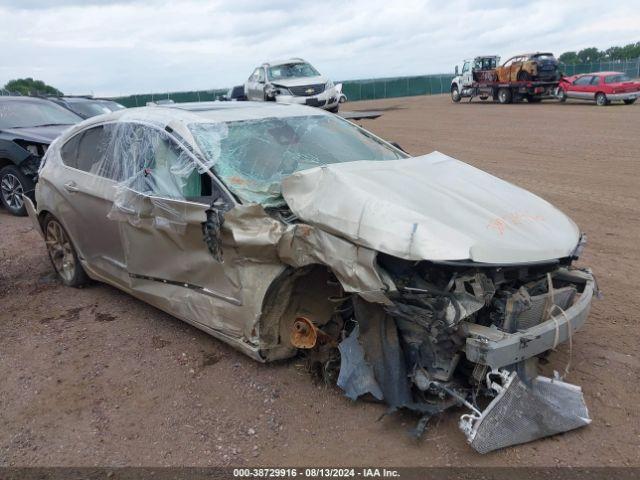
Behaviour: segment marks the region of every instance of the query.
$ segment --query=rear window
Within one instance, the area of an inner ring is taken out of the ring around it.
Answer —
[[[617,74],[613,75],[609,75],[605,77],[605,83],[609,84],[612,83],[619,83],[624,82],[631,81],[631,79],[628,75],[624,74]]]

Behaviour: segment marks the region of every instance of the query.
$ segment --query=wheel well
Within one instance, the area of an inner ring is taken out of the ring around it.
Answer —
[[[43,227],[43,223],[45,218],[50,212],[44,210],[38,213],[38,223],[40,224],[41,230]],[[52,217],[54,216],[52,215],[51,215]]]
[[[458,89],[459,91],[459,88],[457,84],[458,83],[453,83],[451,86],[451,90],[452,92],[454,88]]]
[[[296,353],[297,349],[291,345],[290,339],[293,323],[297,317],[301,315],[309,318],[319,327],[330,321],[338,304],[331,300],[339,297],[344,293],[329,268],[320,264],[314,264],[296,269],[290,268],[283,272],[279,278],[275,280],[269,288],[264,298],[259,330],[262,344],[266,347],[262,354],[266,360],[290,357]]]
[[[8,159],[4,158],[0,158],[0,169],[5,167],[9,165],[14,165],[16,164],[12,161]]]

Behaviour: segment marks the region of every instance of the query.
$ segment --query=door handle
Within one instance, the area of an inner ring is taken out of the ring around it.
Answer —
[[[72,181],[68,182],[69,183],[64,184],[64,187],[68,192],[73,193],[77,192],[80,190],[76,183]]]
[[[122,211],[120,212],[126,213],[132,215],[136,215],[136,213],[137,213],[135,209],[123,206],[124,205],[119,205],[115,204],[117,210]]]

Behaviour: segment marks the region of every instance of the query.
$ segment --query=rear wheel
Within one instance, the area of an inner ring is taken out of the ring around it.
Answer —
[[[604,106],[608,104],[609,103],[604,93],[598,93],[595,98],[597,106]]]
[[[29,194],[34,191],[34,185],[33,181],[23,174],[19,168],[13,165],[8,165],[0,170],[0,200],[5,208],[12,214],[18,216],[24,216],[27,214],[22,195],[26,193]]]
[[[510,89],[506,88],[500,88],[498,91],[498,102],[501,104],[506,104],[511,103],[512,99],[512,95]]]
[[[453,85],[451,89],[451,95],[452,101],[456,103],[460,102],[461,98],[459,90],[457,85]]]
[[[47,214],[43,222],[43,228],[46,246],[48,251],[49,257],[55,270],[65,285],[75,287],[80,287],[88,282],[88,278],[85,271],[80,263],[75,249],[66,231],[59,221],[51,215]]]
[[[531,79],[531,77],[529,73],[525,71],[519,71],[517,75],[517,81],[530,81]]]
[[[634,103],[635,103],[636,99],[635,98],[633,99],[625,99],[624,102],[626,105],[630,105]]]

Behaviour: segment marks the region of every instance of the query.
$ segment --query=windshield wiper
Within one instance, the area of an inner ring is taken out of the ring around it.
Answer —
[[[33,128],[42,127],[55,126],[66,125],[70,125],[72,124],[64,123],[49,123],[47,124],[43,124],[30,126],[18,127],[13,127],[16,128]]]

